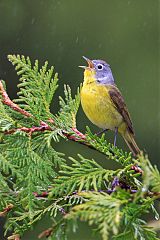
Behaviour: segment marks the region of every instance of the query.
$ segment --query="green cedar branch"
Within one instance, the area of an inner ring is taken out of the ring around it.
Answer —
[[[77,142],[88,147],[88,148],[93,149],[107,156],[112,159],[115,155],[114,151],[112,151],[112,148],[106,149],[106,151],[103,151],[105,150],[101,148],[101,143],[99,142],[99,138],[96,142],[93,138],[93,136],[89,137],[78,131],[76,127],[73,127],[71,132],[67,132],[66,130],[62,130],[62,132],[63,136],[72,141]],[[51,131],[55,130],[56,126],[53,119],[48,119],[48,122],[54,125],[53,129],[48,123],[47,123],[43,121],[40,121],[40,126],[33,126],[29,128],[23,126],[19,128],[15,128],[4,131],[4,134],[9,135],[7,134],[12,134],[18,131],[29,133],[29,135],[33,135],[31,134],[35,132]],[[21,108],[10,99],[8,95],[3,86],[2,81],[0,81],[0,92],[2,96],[2,103],[8,106],[14,110],[29,118],[31,117],[34,118],[34,116],[23,109]],[[133,165],[132,168],[135,172],[142,174],[142,170],[136,166]],[[122,153],[118,152],[116,158],[121,158]],[[128,159],[131,160],[130,156]]]
[[[53,67],[47,71],[47,62],[40,70],[38,66],[38,59],[33,66],[29,57],[11,55],[8,57],[17,70],[17,74],[21,75],[19,87],[19,98],[13,101],[9,98],[0,80],[0,91],[1,109],[4,108],[1,114],[3,122],[0,123],[1,131],[1,149],[9,161],[17,166],[17,172],[24,173],[25,179],[17,176],[12,179],[13,174],[8,172],[8,167],[2,165],[2,173],[10,173],[9,177],[5,175],[1,178],[15,184],[13,187],[15,198],[11,197],[8,189],[8,196],[0,192],[2,201],[1,207],[2,215],[7,213],[8,220],[6,227],[6,232],[13,232],[9,239],[19,240],[23,233],[29,229],[34,223],[38,221],[46,214],[53,216],[55,223],[48,233],[44,231],[44,236],[54,238],[57,234],[61,233],[65,222],[70,217],[74,219],[78,217],[85,218],[91,224],[96,224],[104,240],[110,232],[117,236],[116,240],[123,239],[135,239],[136,235],[136,230],[140,232],[138,236],[142,237],[150,234],[144,228],[145,224],[142,220],[138,219],[139,207],[141,210],[141,215],[145,213],[147,209],[152,209],[157,218],[158,214],[154,208],[153,204],[154,200],[160,197],[159,181],[160,177],[159,171],[148,163],[145,156],[139,155],[137,160],[132,157],[131,153],[127,153],[109,143],[105,140],[105,136],[98,137],[94,134],[88,128],[85,135],[77,130],[76,125],[76,116],[80,102],[80,98],[79,89],[74,99],[72,96],[70,87],[66,85],[64,90],[65,98],[60,98],[60,111],[54,116],[50,111],[50,107],[53,95],[57,87],[57,75],[53,76]],[[99,152],[105,155],[108,159],[116,161],[124,167],[115,171],[108,170],[108,172],[112,171],[111,177],[101,177],[105,169],[93,166],[94,160],[86,159],[81,163],[73,158],[74,166],[68,166],[65,162],[61,161],[60,171],[54,171],[56,154],[53,154],[51,140],[58,141],[60,137],[82,144]],[[127,220],[124,233],[120,226],[122,217]],[[51,191],[57,190],[58,194],[63,187],[64,191],[61,195],[51,195]],[[141,175],[141,170],[136,166],[140,166],[144,172],[143,177],[137,178]],[[14,208],[11,212],[8,207],[13,202]],[[152,239],[155,240],[155,233],[151,232]],[[132,234],[132,238],[127,236],[126,231]],[[12,118],[17,120],[12,124]],[[63,221],[60,226],[58,220]],[[92,210],[95,214],[92,218]],[[98,216],[101,212],[102,218]],[[76,228],[74,222],[72,227]],[[117,203],[118,208],[113,204]],[[84,178],[83,183],[80,178]],[[89,182],[86,184],[85,179]],[[62,182],[66,183],[65,187]],[[107,211],[106,205],[109,206]],[[107,214],[104,216],[103,212]],[[132,228],[130,232],[130,225]]]
[[[8,95],[3,86],[2,81],[0,81],[0,92],[2,96],[2,103],[8,106],[14,110],[18,112],[27,117],[32,117],[34,116],[21,108],[10,99]],[[32,134],[33,132],[49,130],[51,131],[52,129],[48,124],[42,121],[41,122],[40,126],[34,127],[36,126],[34,126],[30,128],[24,127],[11,129],[7,131],[3,132],[6,134],[12,134],[16,132],[17,131],[21,131]],[[64,131],[63,132],[64,136],[73,141],[78,142],[89,147],[93,149],[95,149],[90,143],[86,141],[86,138],[84,134],[80,132],[75,128],[72,128],[73,132],[77,135],[78,135],[78,138],[74,136],[73,135],[72,133],[68,133]],[[54,123],[55,122],[51,119],[47,120],[52,123]]]

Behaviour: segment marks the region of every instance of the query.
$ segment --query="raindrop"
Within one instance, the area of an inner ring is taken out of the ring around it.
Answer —
[[[79,39],[77,35],[76,42],[77,44],[79,41]]]
[[[31,24],[34,24],[35,20],[35,18],[32,18],[31,20]]]
[[[101,48],[102,47],[102,43],[100,43],[99,45],[98,43],[98,48]]]

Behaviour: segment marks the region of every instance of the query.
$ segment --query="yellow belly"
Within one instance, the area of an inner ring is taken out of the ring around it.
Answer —
[[[114,130],[115,128],[120,126],[123,121],[121,114],[118,112],[112,102],[108,93],[109,87],[108,87],[101,85],[97,85],[96,83],[92,82],[92,83],[84,85],[81,90],[81,101],[82,107],[86,115],[91,122],[97,126],[103,129],[107,129]]]

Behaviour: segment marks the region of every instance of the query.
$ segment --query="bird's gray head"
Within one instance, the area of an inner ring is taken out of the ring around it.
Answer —
[[[105,62],[106,61],[100,60],[91,60],[85,57],[83,57],[87,62],[88,63],[88,67],[86,68],[90,68],[90,69],[95,71],[96,79],[98,83],[103,84],[111,84],[115,85],[114,80],[110,66],[110,65]]]

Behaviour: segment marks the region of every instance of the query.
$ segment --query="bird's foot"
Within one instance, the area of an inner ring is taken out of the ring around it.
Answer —
[[[108,131],[110,129],[103,129],[103,130],[97,133],[94,134],[98,136],[101,134]]]
[[[114,147],[116,147],[116,142],[117,138],[118,128],[116,126],[115,130],[114,143]]]

